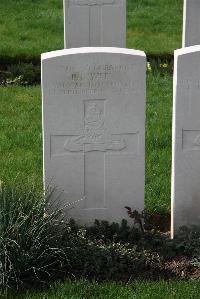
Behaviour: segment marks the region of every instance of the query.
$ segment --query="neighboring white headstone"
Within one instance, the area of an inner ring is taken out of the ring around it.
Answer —
[[[184,7],[183,12],[184,10],[183,16],[184,14],[183,21],[183,40],[182,45],[183,47],[187,47],[200,44],[200,0],[184,0]]]
[[[129,206],[140,211],[144,208],[144,160],[145,150],[144,146],[145,128],[145,86],[146,60],[144,52],[134,50],[115,48],[76,48],[78,49],[63,50],[42,54],[43,121],[44,153],[44,179],[46,188],[50,183],[64,191],[61,200],[62,206],[82,199],[74,209],[70,210],[70,215],[83,224],[91,224],[95,219],[120,222],[124,218],[129,218],[124,207]]]
[[[175,231],[181,226],[200,225],[200,46],[193,46],[188,48],[180,49],[175,51],[174,80],[174,93],[173,116],[173,128],[172,151],[172,237]]]
[[[90,46],[93,47],[101,46],[106,47],[126,47],[126,0],[64,0],[64,32],[65,48],[88,47]]]

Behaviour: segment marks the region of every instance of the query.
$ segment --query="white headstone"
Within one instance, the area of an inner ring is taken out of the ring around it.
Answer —
[[[184,10],[183,25],[183,47],[187,47],[200,44],[200,0],[184,0],[184,7],[183,12]]]
[[[181,49],[175,51],[174,84],[173,124],[172,157],[172,236],[177,229],[181,226],[200,225],[200,46],[194,46]]]
[[[69,214],[83,224],[91,224],[95,219],[120,222],[124,218],[128,218],[124,207],[129,206],[140,211],[144,208],[144,158],[145,150],[144,146],[145,126],[145,84],[146,60],[144,52],[117,48],[79,48],[75,49],[64,50],[42,54],[43,119],[44,147],[44,178],[46,187],[51,183],[63,190],[62,205],[82,199]]]
[[[64,32],[65,48],[88,47],[90,46],[93,47],[101,46],[106,47],[126,47],[126,0],[64,0]]]

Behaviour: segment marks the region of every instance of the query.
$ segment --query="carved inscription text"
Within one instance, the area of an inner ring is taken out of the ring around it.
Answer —
[[[50,81],[48,85],[44,86],[48,91],[48,95],[93,95],[104,92],[108,90],[113,93],[125,94],[131,90],[136,92],[142,89],[143,87],[140,81],[136,79],[132,80],[129,75],[130,70],[136,66],[134,65],[106,65],[84,66],[84,68],[79,67],[78,69],[72,66],[66,66],[62,65],[57,68],[63,73],[63,81]]]

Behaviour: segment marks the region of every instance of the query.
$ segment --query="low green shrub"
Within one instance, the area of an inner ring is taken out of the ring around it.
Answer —
[[[161,59],[158,57],[156,58],[149,58],[149,61],[147,63],[147,72],[152,74],[153,75],[159,75],[164,77],[166,74],[170,74],[173,75],[173,59]]]
[[[196,261],[197,264],[199,264],[198,266],[200,267],[200,227],[196,226],[192,226],[190,227],[181,227],[176,235],[174,240],[173,241],[173,245],[177,252],[181,253],[192,258],[193,261]]]
[[[129,280],[131,276],[133,278],[149,276],[149,273],[161,273],[163,266],[162,262],[159,256],[156,252],[152,252],[148,250],[138,248],[138,246],[132,243],[127,242],[125,237],[120,233],[124,226],[126,227],[125,234],[127,233],[128,240],[132,235],[132,241],[134,240],[135,244],[137,243],[137,232],[135,235],[136,239],[131,233],[138,230],[133,230],[128,227],[126,221],[122,221],[122,225],[112,224],[110,225],[105,221],[100,222],[95,220],[95,226],[88,228],[78,228],[73,221],[70,223],[71,227],[71,235],[73,235],[73,245],[76,239],[76,246],[74,246],[73,251],[66,252],[72,266],[71,271],[72,276],[77,278],[84,277],[100,280]],[[64,247],[67,248],[68,240]],[[120,236],[122,236],[121,242],[120,240]]]
[[[0,285],[2,292],[10,288],[18,288],[36,283],[40,285],[48,284],[49,281],[58,277],[69,276],[70,278],[75,277],[85,277],[99,279],[128,279],[132,276],[137,276],[150,269],[158,269],[160,266],[160,260],[158,255],[147,250],[138,250],[137,246],[132,246],[140,237],[139,231],[133,228],[129,228],[124,220],[121,226],[114,224],[109,225],[107,222],[101,222],[96,221],[93,228],[80,228],[72,221],[64,221],[62,215],[62,210],[55,209],[55,212],[49,214],[44,212],[47,205],[52,201],[55,207],[52,197],[53,193],[51,193],[45,198],[36,196],[34,190],[26,192],[19,188],[15,189],[3,185],[0,190]],[[128,240],[133,242],[128,243]]]
[[[41,80],[41,74],[40,65],[34,65],[31,63],[18,63],[20,64],[15,64],[8,67],[7,72],[7,77],[5,81],[5,84],[8,85],[12,85],[12,84],[25,86],[28,85],[32,85],[39,84]]]
[[[34,284],[46,286],[54,279],[66,277],[73,278],[86,278],[100,280],[121,280],[126,281],[137,278],[149,278],[153,279],[173,277],[181,275],[180,271],[169,270],[165,264],[180,256],[184,256],[198,268],[200,264],[200,228],[181,229],[174,240],[170,240],[167,234],[161,233],[155,230],[142,232],[134,227],[129,227],[126,221],[122,220],[121,225],[114,223],[110,224],[105,221],[95,221],[94,226],[89,228],[77,226],[73,220],[67,220],[64,216],[63,211],[56,207],[54,192],[49,192],[47,196],[40,196],[33,190],[25,193],[22,188],[15,189],[2,185],[0,189],[0,290],[5,293],[9,288],[14,289],[25,287]],[[55,212],[47,213],[51,208],[46,209],[52,202]]]

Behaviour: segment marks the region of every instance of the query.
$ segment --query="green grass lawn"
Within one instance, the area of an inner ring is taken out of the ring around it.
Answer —
[[[31,59],[35,58],[39,59],[41,53],[63,48],[64,41],[63,32],[63,0],[0,0],[0,35],[1,39],[0,48],[0,60],[6,59],[8,62],[10,58],[19,59]],[[148,53],[159,54],[173,53],[174,49],[181,47],[182,21],[182,0],[128,0],[127,17],[127,46],[131,48],[141,49]]]
[[[147,90],[146,123],[146,196],[145,194],[146,201],[145,205],[148,210],[153,211],[165,212],[170,210],[170,204],[171,206],[170,197],[171,171],[171,146],[172,114],[172,78],[168,75],[163,77],[150,75],[147,81]]]
[[[127,46],[130,48],[134,48],[143,50],[147,53],[156,54],[160,55],[161,54],[173,53],[174,49],[181,48],[182,30],[182,16],[183,0],[128,0],[127,19]]]
[[[7,182],[20,182],[28,188],[33,182],[41,191],[42,187],[42,146],[41,123],[41,106],[40,87],[29,87],[25,88],[21,87],[10,87],[8,88],[0,88],[0,120],[1,118],[0,127],[0,165],[1,175],[0,180]]]
[[[0,165],[1,173],[0,180],[7,182],[19,182],[28,187],[33,183],[37,186],[39,190],[42,190],[42,156],[41,111],[41,100],[40,87],[22,87],[13,86],[9,87],[4,87],[0,88],[0,121]],[[147,210],[156,211],[162,211],[167,212],[170,208],[170,180],[171,158],[171,116],[172,94],[172,78],[168,75],[163,76],[165,77],[149,75],[147,83],[147,110],[146,133],[146,204]]]
[[[20,295],[19,299],[88,299],[155,299],[199,299],[200,287],[199,281],[179,282],[166,282],[162,281],[156,282],[141,282],[139,281],[132,284],[125,285],[113,283],[90,283],[86,281],[82,281],[72,282],[68,281],[61,284],[57,284],[48,291],[42,292],[34,292],[29,291],[24,295]]]

